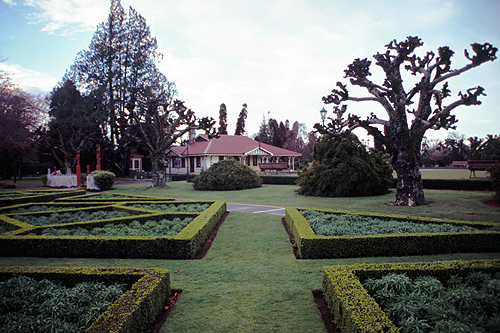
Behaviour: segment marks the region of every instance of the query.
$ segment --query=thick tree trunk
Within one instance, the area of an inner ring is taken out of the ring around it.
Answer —
[[[163,156],[156,154],[151,154],[152,164],[152,182],[150,186],[151,187],[164,187],[166,186],[165,179],[165,170],[163,162]]]
[[[392,165],[397,174],[396,199],[390,204],[398,206],[416,206],[429,204],[429,201],[425,199],[422,181],[418,163],[420,154],[420,151],[413,151],[402,148],[392,156]]]

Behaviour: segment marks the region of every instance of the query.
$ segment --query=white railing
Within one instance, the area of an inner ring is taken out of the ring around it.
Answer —
[[[76,187],[77,185],[77,175],[75,174],[47,174],[47,186],[52,187]]]

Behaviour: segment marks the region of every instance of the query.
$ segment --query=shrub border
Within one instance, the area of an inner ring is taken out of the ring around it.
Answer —
[[[316,235],[307,221],[298,210],[307,208],[285,207],[285,220],[293,235],[297,246],[298,254],[301,259],[317,259],[384,256],[403,256],[448,253],[483,252],[500,252],[500,232],[487,231],[441,233],[391,234],[382,235],[350,236],[320,236]],[[319,211],[336,214],[352,214],[385,219],[410,220],[414,222],[433,223],[443,223],[459,225],[467,225],[479,228],[498,225],[494,223],[461,221],[445,219],[437,219],[409,216],[365,213],[335,210],[315,209]]]
[[[453,261],[420,263],[411,263],[359,264],[344,266],[324,266],[322,285],[325,300],[331,310],[336,325],[344,332],[364,332],[368,333],[379,332],[399,332],[399,330],[385,314],[376,302],[363,287],[362,282],[368,278],[379,278],[391,272],[404,273],[411,277],[426,275],[433,275],[442,281],[454,274],[465,274],[471,271],[500,272],[500,260],[479,260],[475,261]]]
[[[143,210],[144,214],[112,219],[96,221],[89,221],[55,225],[55,227],[71,226],[73,227],[87,225],[91,223],[116,222],[127,220],[155,219],[173,216],[183,218],[189,216],[196,217],[175,236],[151,236],[139,237],[135,236],[123,237],[83,236],[21,236],[20,233],[49,227],[50,226],[37,227],[20,222],[4,215],[0,215],[0,223],[14,226],[10,228],[16,230],[0,235],[0,256],[68,257],[121,258],[181,259],[194,259],[197,253],[227,210],[226,201],[178,201],[175,203],[212,203],[205,211],[197,213],[165,213]],[[118,203],[112,207],[134,210]]]
[[[115,301],[85,332],[143,332],[145,327],[151,326],[161,311],[170,294],[171,289],[170,282],[170,271],[162,269],[107,268],[83,267],[0,267],[0,278],[5,279],[18,275],[24,275],[39,279],[46,278],[67,285],[73,285],[80,282],[89,281],[100,281],[108,283],[116,282],[128,284],[128,290]]]
[[[171,198],[158,197],[152,196],[138,195],[134,195],[122,193],[115,192],[111,193],[107,192],[99,192],[91,194],[87,194],[84,191],[83,195],[74,196],[70,198],[60,198],[53,200],[57,203],[62,202],[88,202],[115,203],[119,202],[140,201],[155,201],[159,202],[168,201],[174,201],[177,199]],[[98,196],[103,194],[107,194],[116,195],[127,197],[125,198],[108,198],[98,199],[100,198],[93,199],[93,197]]]
[[[48,202],[56,200],[60,198],[75,196],[81,195],[87,192],[84,190],[63,190],[55,191],[52,190],[48,191],[15,191],[10,193],[16,193],[25,194],[24,196],[20,196],[17,198],[10,198],[8,199],[0,198],[0,207],[2,207],[20,204],[34,202],[32,203],[41,202]]]

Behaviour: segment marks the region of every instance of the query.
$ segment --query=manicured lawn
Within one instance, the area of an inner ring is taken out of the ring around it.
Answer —
[[[296,260],[279,216],[232,212],[227,217],[205,258],[200,260],[93,259],[89,258],[0,258],[0,266],[87,266],[110,267],[161,268],[171,270],[172,288],[184,290],[173,311],[162,328],[162,332],[322,332],[324,327],[312,295],[312,290],[321,289],[322,266],[362,263],[410,262],[425,261],[491,259],[500,259],[500,253],[473,253],[402,257],[379,257],[344,259]],[[426,197],[434,203],[424,207],[392,207],[384,204],[394,199],[394,193],[378,197],[356,198],[324,198],[306,197],[295,194],[296,186],[267,186],[257,189],[239,191],[213,192],[194,191],[189,183],[179,182],[162,189],[147,189],[147,183],[119,186],[118,192],[124,193],[188,199],[225,200],[230,202],[299,207],[336,209],[357,211],[378,212],[479,221],[500,222],[500,209],[488,206],[483,203],[491,198],[492,192],[426,191]]]
[[[265,185],[261,188],[236,191],[195,191],[190,183],[182,182],[168,183],[168,187],[161,189],[148,189],[146,184],[126,185],[118,187],[121,193],[138,194],[187,199],[208,200],[225,200],[229,202],[279,206],[286,206],[346,210],[351,211],[384,213],[421,216],[462,220],[494,222],[500,222],[500,208],[491,207],[483,202],[491,200],[493,192],[457,191],[425,190],[426,198],[432,202],[430,205],[417,207],[393,207],[385,204],[394,199],[394,190],[390,194],[374,197],[338,198],[306,197],[295,193],[297,186],[283,185]]]

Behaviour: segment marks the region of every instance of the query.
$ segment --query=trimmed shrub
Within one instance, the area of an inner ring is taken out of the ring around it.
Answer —
[[[369,196],[387,194],[393,182],[392,169],[388,161],[384,160],[382,153],[372,149],[368,152],[355,135],[347,137],[334,137],[324,136],[314,144],[313,151],[314,166],[300,170],[297,185],[299,186],[298,193],[303,195],[331,197]]]
[[[115,174],[111,172],[107,171],[94,171],[91,173],[94,178],[95,183],[98,188],[102,191],[110,190],[114,184],[115,180]]]
[[[262,181],[258,174],[249,167],[235,160],[229,159],[231,160],[223,160],[214,164],[207,170],[202,172],[193,180],[193,188],[196,190],[213,190],[217,191],[228,190],[238,190],[262,187]]]
[[[495,196],[494,197],[495,201],[500,202],[500,163],[499,163],[494,166],[489,167],[487,170],[490,176],[490,178],[493,184],[493,188],[495,192]]]

